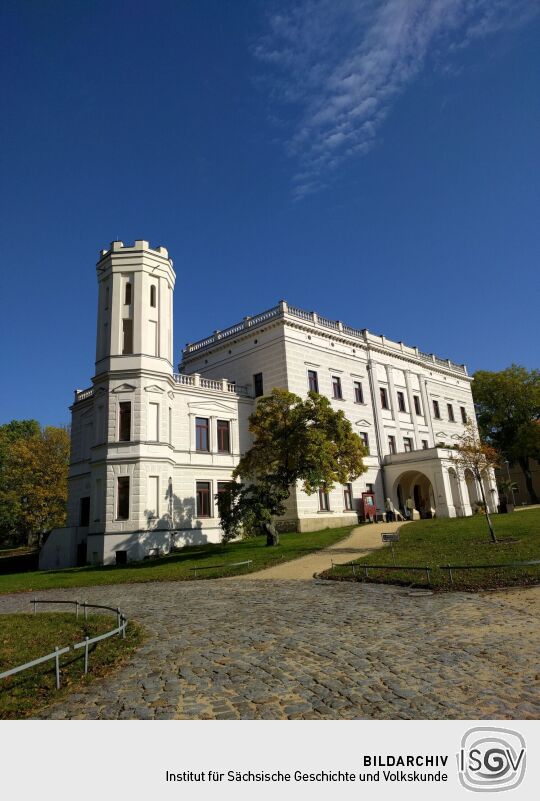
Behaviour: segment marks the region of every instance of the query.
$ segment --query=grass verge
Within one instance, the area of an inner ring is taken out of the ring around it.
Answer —
[[[84,649],[64,654],[60,658],[61,688],[56,690],[54,660],[10,677],[0,680],[0,719],[17,719],[38,716],[48,704],[62,699],[68,694],[105,675],[126,661],[143,638],[142,628],[129,620],[126,631],[126,638],[114,637],[95,644],[90,648],[89,673],[84,675]],[[0,615],[0,672],[53,652],[56,646],[63,647],[82,641],[85,636],[95,636],[113,628],[117,623],[114,615],[89,615],[87,621],[81,618],[77,619],[73,613],[39,613],[35,614],[20,614]]]
[[[217,578],[257,571],[270,566],[301,557],[333,544],[349,535],[354,527],[345,527],[306,533],[288,533],[280,535],[280,546],[267,547],[265,536],[227,544],[214,544],[187,547],[162,558],[135,563],[124,567],[89,567],[11,574],[0,576],[0,593],[43,590],[54,588],[64,588],[135,582],[188,580]],[[248,561],[252,564],[235,567],[231,563]]]
[[[476,591],[488,589],[531,585],[540,583],[540,565],[523,568],[498,568],[496,564],[540,559],[540,508],[516,513],[493,516],[493,523],[499,543],[494,545],[490,541],[485,517],[479,515],[467,518],[423,520],[407,524],[400,531],[400,541],[394,544],[395,561],[398,566],[429,566],[431,575],[428,586],[425,573],[405,570],[371,571],[367,580],[357,568],[357,575],[353,577],[351,567],[337,566],[320,575],[329,579],[431,587],[437,590],[453,590]],[[386,547],[355,561],[355,565],[393,565],[392,548]],[[447,571],[440,570],[439,565],[494,565],[488,569],[468,570],[453,570],[453,584]]]

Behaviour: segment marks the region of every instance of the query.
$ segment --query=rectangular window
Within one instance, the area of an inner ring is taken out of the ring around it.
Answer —
[[[405,412],[406,410],[404,393],[402,391],[398,391],[397,394],[398,408],[400,412]]]
[[[206,418],[196,418],[196,450],[209,452],[209,420]]]
[[[355,403],[361,404],[365,403],[364,402],[363,390],[361,382],[355,381],[354,384],[354,393]]]
[[[154,308],[156,307],[156,286],[151,284],[150,289],[150,306]]]
[[[395,454],[396,452],[396,443],[395,436],[391,435],[388,436],[388,441],[389,453],[391,454]]]
[[[122,476],[117,478],[117,520],[129,520],[129,515],[130,485],[130,480],[129,476]]]
[[[469,423],[468,422],[468,419],[466,409],[466,408],[462,406],[460,407],[462,423],[465,424]]]
[[[235,482],[218,482],[217,485],[217,496],[221,495],[223,493],[228,491],[231,487],[231,485]],[[229,503],[228,506],[229,508]]]
[[[422,449],[428,449],[429,445],[427,440],[423,439],[425,440],[422,440]]]
[[[367,450],[369,456],[369,440],[368,433],[366,432],[360,432],[360,436],[362,440],[364,446]]]
[[[434,415],[435,419],[440,419],[440,408],[439,403],[437,400],[433,400],[433,407]]]
[[[125,285],[125,296],[124,301],[125,305],[131,305],[132,301],[132,286],[131,282],[127,281]]]
[[[415,410],[416,415],[421,416],[422,414],[421,404],[420,401],[420,397],[414,394],[413,398]]]
[[[319,487],[319,511],[330,511],[329,494],[325,487]]]
[[[374,484],[372,483],[366,483],[366,492],[373,494],[374,492]]]
[[[131,441],[131,402],[120,402],[119,407],[119,441]]]
[[[403,441],[404,443],[404,451],[407,452],[411,452],[413,449],[413,443],[412,438],[408,437],[405,437]]]
[[[147,435],[147,441],[151,442],[155,442],[159,441],[159,403],[149,403]]]
[[[338,376],[332,376],[332,380],[333,396],[336,399],[342,399],[342,395],[341,378]]]
[[[448,420],[451,422],[455,422],[455,417],[453,408],[452,404],[447,404]]]
[[[349,483],[344,486],[344,508],[347,512],[352,510],[352,485]]]
[[[80,526],[83,527],[89,526],[90,520],[90,495],[85,497],[81,497],[80,500],[79,516]]]
[[[122,322],[123,327],[122,355],[133,354],[133,320],[129,318],[124,318]]]
[[[318,383],[318,376],[316,371],[312,370],[308,370],[308,387],[309,391],[317,393],[319,392]]]
[[[263,395],[264,391],[263,386],[263,373],[258,373],[253,375],[254,391],[255,397],[259,397]]]
[[[229,421],[223,420],[217,420],[217,440],[218,452],[223,453],[230,453],[230,425]]]
[[[211,517],[210,492],[210,482],[196,482],[197,517]]]
[[[148,488],[147,507],[146,514],[150,519],[159,517],[159,476],[148,476]]]
[[[388,397],[386,388],[381,387],[380,390],[380,394],[381,406],[384,410],[389,408],[388,401]]]

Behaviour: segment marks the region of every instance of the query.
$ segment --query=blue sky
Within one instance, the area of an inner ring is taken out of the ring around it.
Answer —
[[[470,369],[501,369],[513,362],[539,367],[540,3],[536,0],[314,0],[277,2],[211,0],[136,2],[64,0],[5,0],[0,20],[2,87],[1,181],[2,279],[0,422],[29,416],[50,424],[66,424],[73,389],[90,385],[94,359],[96,286],[95,267],[99,249],[118,237],[128,244],[140,237],[167,246],[176,265],[175,352],[178,363],[182,345],[275,304],[280,299],[467,364]]]

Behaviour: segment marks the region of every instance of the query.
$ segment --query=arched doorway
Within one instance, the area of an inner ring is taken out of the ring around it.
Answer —
[[[407,500],[412,500],[414,507],[422,519],[435,516],[436,504],[432,484],[426,475],[418,471],[407,471],[399,476],[396,480],[394,487],[394,499],[397,499],[397,504],[401,512],[405,517],[408,513],[407,506]]]
[[[452,502],[457,516],[459,517],[464,516],[464,511],[461,499],[458,476],[454,468],[450,468],[448,472],[452,496]]]

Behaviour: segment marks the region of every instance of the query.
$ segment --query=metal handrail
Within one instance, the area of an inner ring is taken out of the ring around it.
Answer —
[[[487,569],[496,568],[503,568],[522,567],[538,565],[540,564],[540,559],[506,563],[496,563],[488,565],[438,565],[439,569],[448,571],[449,573],[450,582],[453,584],[453,570]]]
[[[336,563],[332,562],[332,569],[337,566],[342,567],[351,567],[352,569],[353,575],[356,575],[356,568],[362,569],[364,573],[364,577],[367,578],[371,569],[394,570],[401,570],[422,571],[426,573],[426,578],[429,585],[430,581],[430,573],[433,568],[429,566],[397,565],[380,565],[356,563],[352,562],[346,563]]]
[[[85,664],[84,673],[88,674],[89,660],[89,646],[96,643],[120,634],[124,640],[128,620],[118,607],[96,604],[90,604],[85,601],[81,603],[77,600],[58,600],[38,599],[34,598],[30,602],[33,606],[33,613],[36,614],[38,604],[68,604],[75,605],[76,618],[79,616],[79,609],[83,607],[85,620],[87,619],[87,608],[102,609],[115,613],[117,617],[117,627],[93,638],[86,637],[84,641],[62,648],[56,647],[55,652],[28,662],[4,672],[0,673],[0,679],[9,677],[55,658],[56,684],[56,689],[60,689],[60,670],[59,657],[64,654],[85,647]]]
[[[193,571],[211,569],[217,569],[223,567],[231,567],[240,566],[244,565],[251,564],[253,560],[244,561],[233,563],[219,564],[211,565],[197,566],[190,568]]]

